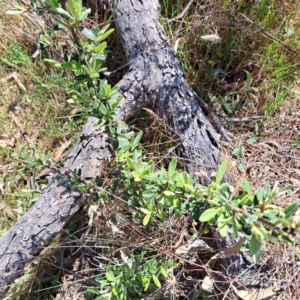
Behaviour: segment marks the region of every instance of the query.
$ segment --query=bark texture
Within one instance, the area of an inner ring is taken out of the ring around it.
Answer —
[[[119,119],[126,120],[138,110],[145,108],[150,108],[168,123],[178,137],[177,154],[186,160],[189,173],[202,184],[207,184],[210,180],[210,175],[216,168],[220,161],[218,146],[219,137],[198,105],[193,91],[186,81],[185,76],[158,20],[159,5],[157,0],[124,0],[116,1],[111,0],[110,4],[116,7],[114,14],[114,21],[130,65],[129,71],[118,84],[123,99],[116,112]],[[0,297],[4,296],[8,290],[9,284],[21,275],[25,266],[42,251],[43,247],[48,245],[62,229],[83,204],[86,198],[85,194],[76,189],[72,188],[72,172],[81,169],[81,178],[100,176],[110,158],[106,143],[107,136],[103,126],[93,127],[96,119],[90,118],[68,158],[63,169],[54,172],[51,183],[45,190],[33,207],[0,239]],[[204,178],[196,178],[195,172],[205,170],[209,176]]]
[[[129,72],[118,85],[123,93],[124,101],[116,111],[120,114],[125,112],[126,116],[131,115],[137,109],[148,107],[164,119],[178,137],[178,145],[176,151],[178,155],[187,160],[189,173],[193,176],[200,168],[208,171],[208,178],[200,178],[201,184],[206,184],[209,180],[209,176],[216,168],[220,161],[218,146],[219,136],[215,131],[197,103],[194,92],[187,83],[174,52],[171,48],[157,17],[158,12],[158,1],[136,1],[124,0],[119,2],[114,14],[115,21],[123,47],[130,63]]]

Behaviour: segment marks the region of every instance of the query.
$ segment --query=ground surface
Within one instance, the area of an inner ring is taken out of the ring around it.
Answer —
[[[191,85],[213,108],[218,115],[229,118],[263,116],[258,120],[234,122],[230,120],[223,125],[234,135],[233,146],[226,141],[221,142],[223,158],[229,161],[229,172],[235,187],[239,188],[241,177],[247,178],[256,189],[269,181],[272,187],[277,181],[280,188],[292,184],[295,188],[280,198],[280,204],[284,207],[300,200],[300,75],[299,62],[300,34],[300,6],[294,1],[263,1],[259,4],[250,4],[238,0],[234,5],[219,1],[208,1],[203,4],[193,3],[185,16],[184,20],[176,18],[184,9],[189,1],[166,1],[162,2],[162,23],[169,36]],[[22,215],[28,210],[48,181],[40,173],[49,164],[49,160],[63,160],[63,153],[70,148],[86,119],[83,107],[71,107],[66,101],[68,97],[62,87],[68,74],[61,74],[44,66],[41,55],[34,60],[32,56],[37,49],[37,32],[41,35],[43,28],[41,18],[37,23],[35,15],[9,16],[4,13],[7,9],[13,9],[13,0],[5,0],[0,5],[0,144],[0,232],[1,236]],[[269,268],[271,279],[285,289],[280,299],[299,299],[298,287],[300,280],[300,244],[291,247],[266,245],[264,259]],[[163,124],[147,111],[149,119],[143,125],[153,129],[145,141],[145,148],[157,155],[159,140],[149,141],[165,134]],[[110,41],[112,57],[108,62],[109,70],[120,70],[111,76],[112,82],[116,83],[126,68],[124,57],[113,49],[120,49],[116,37]],[[50,286],[55,287],[61,284],[57,271],[50,270],[46,275]],[[88,219],[83,215],[76,216],[78,221],[91,219],[88,231],[101,231],[99,224],[92,229],[93,220],[97,219],[90,210]],[[104,11],[100,10],[99,16],[94,15],[89,21],[90,26],[96,26],[97,17],[106,18]],[[46,54],[58,58],[60,54],[50,51]],[[45,278],[45,273],[38,271],[39,279]],[[46,299],[44,295],[39,291],[39,299]],[[29,296],[31,287],[25,291]],[[86,228],[83,221],[81,231]],[[123,227],[123,233],[126,239],[126,231]],[[75,267],[71,259],[68,263]],[[240,170],[243,163],[245,171]]]

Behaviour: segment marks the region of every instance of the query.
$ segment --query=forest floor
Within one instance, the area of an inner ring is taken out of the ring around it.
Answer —
[[[256,190],[268,181],[272,187],[276,184],[281,188],[292,184],[295,188],[282,196],[279,203],[283,208],[294,202],[300,202],[300,8],[298,1],[196,1],[185,11],[189,1],[179,0],[162,0],[161,4],[162,12],[161,21],[191,86],[213,109],[221,118],[229,118],[223,124],[233,136],[233,145],[221,139],[222,157],[228,161],[228,172],[235,188],[240,188],[241,178],[246,178]],[[0,5],[0,193],[0,236],[4,234],[33,204],[47,184],[41,173],[51,161],[63,161],[65,152],[74,144],[87,117],[83,107],[70,105],[67,101],[68,97],[63,88],[67,75],[44,65],[41,53],[34,59],[40,39],[47,43],[46,27],[51,23],[51,18],[37,17],[29,13],[18,15],[6,15],[5,11],[14,9],[15,0],[3,0]],[[300,243],[291,246],[266,244],[263,261],[269,266],[270,280],[285,288],[279,299],[300,299]],[[56,270],[49,269],[46,275],[39,271],[39,285],[25,289],[21,297],[28,299],[45,299],[60,286],[59,263],[54,263]],[[109,40],[110,47],[107,68],[112,73],[110,80],[115,85],[126,71],[126,61],[116,35]],[[159,141],[152,138],[167,135],[161,122],[150,112],[146,111],[140,116],[144,121],[131,120],[136,126],[152,128],[151,139],[144,139],[144,148],[158,153]],[[93,15],[88,20],[90,29],[97,26],[108,16],[98,3],[93,6]],[[75,221],[83,224],[92,218],[91,214],[80,213]],[[60,54],[46,49],[46,55],[57,58]],[[23,6],[29,5],[29,0],[21,0]],[[234,120],[245,117],[255,118],[248,120]],[[42,292],[47,286],[47,295]],[[61,44],[68,43],[67,38]]]

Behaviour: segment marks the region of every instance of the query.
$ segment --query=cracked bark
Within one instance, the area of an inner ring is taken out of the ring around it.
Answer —
[[[116,110],[118,118],[125,121],[137,111],[143,108],[150,108],[162,118],[176,132],[179,141],[176,151],[179,156],[186,160],[189,173],[202,184],[207,184],[211,175],[216,169],[220,161],[218,145],[219,137],[198,105],[193,91],[186,81],[185,76],[158,20],[159,3],[155,0],[123,0],[115,2],[111,0],[110,5],[117,5],[114,14],[115,23],[130,66],[128,72],[118,84],[123,99]],[[5,295],[10,284],[23,273],[24,267],[28,263],[41,252],[44,246],[48,245],[63,228],[83,204],[86,198],[85,194],[71,188],[72,184],[71,171],[81,170],[82,178],[100,176],[110,158],[110,154],[106,146],[107,134],[102,126],[94,127],[96,119],[90,118],[85,126],[81,135],[70,154],[63,169],[57,172],[53,177],[51,182],[35,204],[0,240],[0,298]],[[209,174],[207,178],[196,178],[195,172],[204,170]]]

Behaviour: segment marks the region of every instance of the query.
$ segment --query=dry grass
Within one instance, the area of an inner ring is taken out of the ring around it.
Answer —
[[[280,187],[294,184],[294,189],[279,200],[284,207],[300,200],[300,150],[295,141],[300,138],[300,87],[299,70],[300,26],[299,19],[300,9],[297,1],[258,1],[254,4],[247,1],[205,1],[193,3],[184,20],[170,20],[182,12],[188,1],[172,1],[164,0],[162,4],[163,9],[162,22],[174,47],[177,41],[177,54],[192,86],[222,117],[238,117],[262,115],[265,119],[249,122],[228,123],[228,130],[234,134],[234,148],[225,141],[221,143],[223,158],[229,161],[229,174],[237,188],[242,175],[246,177],[256,189],[269,181],[272,187],[277,180]],[[81,118],[77,122],[69,116],[75,113],[67,106],[66,97],[59,82],[48,76],[50,70],[45,67],[40,59],[32,63],[30,57],[36,50],[37,38],[34,32],[42,28],[34,15],[6,16],[4,11],[13,7],[14,1],[5,0],[0,6],[2,21],[0,25],[0,54],[5,59],[0,61],[0,99],[1,103],[0,160],[1,221],[0,234],[4,233],[15,221],[29,209],[45,182],[35,180],[36,175],[61,148],[63,143],[74,140],[75,133],[80,132]],[[60,258],[59,265],[49,258],[49,254],[45,253],[40,261],[42,270],[36,269],[33,277],[48,278],[39,288],[33,285],[26,288],[22,297],[29,299],[46,299],[61,282],[78,282],[79,287],[76,293],[80,294],[81,280],[94,275],[97,260],[102,259],[105,251],[88,246],[96,241],[109,247],[112,251],[104,257],[111,260],[120,255],[119,249],[137,249],[141,244],[150,251],[157,250],[158,239],[167,240],[169,246],[176,244],[181,228],[191,226],[190,220],[182,220],[179,224],[170,219],[168,224],[162,224],[163,232],[146,232],[136,224],[118,221],[118,231],[108,220],[116,205],[102,207],[102,213],[89,213],[89,227],[85,215],[78,216],[70,223],[77,228],[68,231],[54,248],[58,249],[50,255]],[[269,281],[283,288],[280,299],[299,299],[300,244],[290,247],[285,245],[275,246],[268,244],[265,248],[264,260],[269,268]],[[163,152],[168,138],[164,126],[149,112],[146,124],[135,120],[135,126],[148,128],[144,147],[150,151],[153,158]],[[203,264],[195,266],[196,270],[178,274],[175,280],[165,284],[166,298],[181,296],[196,286],[193,281],[203,269]],[[111,41],[113,57],[109,67],[111,71],[124,63],[124,56],[116,53],[113,47],[117,45],[117,41]],[[204,41],[200,36],[217,33],[222,38],[221,43],[215,44]],[[81,258],[82,278],[69,277],[67,270],[77,270]],[[14,71],[29,94],[22,92],[15,79],[7,79]],[[94,14],[90,26],[108,17],[101,10],[98,15]],[[27,136],[27,140],[22,136],[22,131],[13,120],[9,110],[13,112]],[[242,146],[244,153],[240,158],[233,154],[233,149]],[[13,56],[15,44],[21,45],[22,55]],[[240,164],[246,165],[246,173],[239,170]],[[115,235],[114,245],[106,238]],[[33,289],[49,288],[31,294]],[[164,247],[159,252],[169,255]],[[187,273],[191,281],[183,281]],[[251,78],[251,85],[247,79],[247,71]],[[124,244],[131,237],[134,242]],[[94,255],[94,261],[85,261]],[[94,241],[90,239],[91,232],[95,237]],[[254,24],[262,25],[262,30]],[[25,6],[30,2],[22,1]]]

